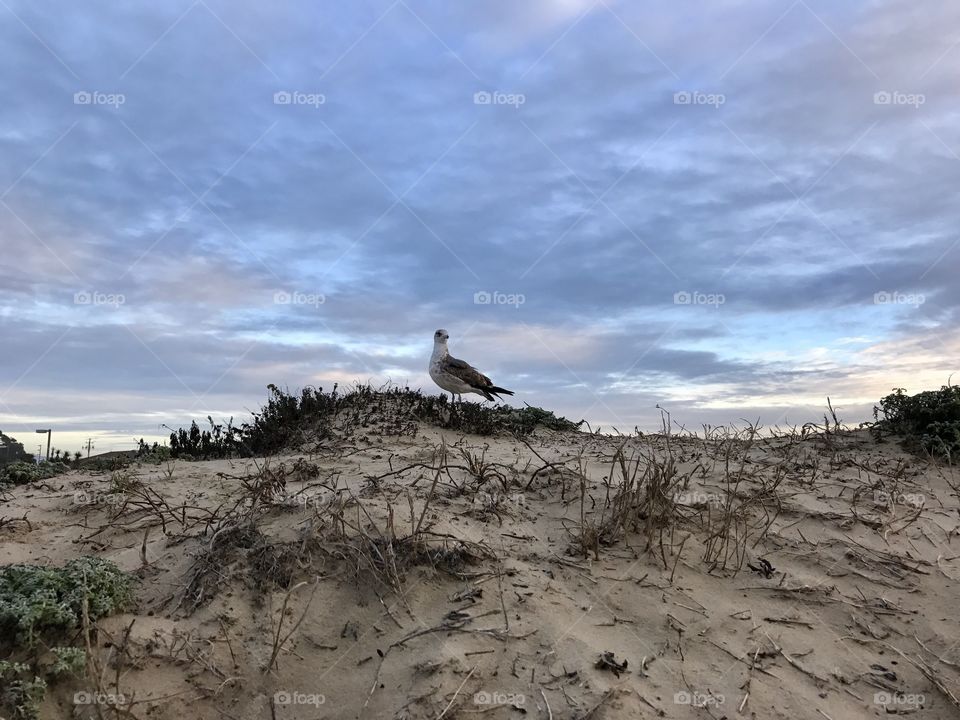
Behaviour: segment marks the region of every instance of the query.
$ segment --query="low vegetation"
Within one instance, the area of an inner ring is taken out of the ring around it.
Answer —
[[[904,438],[904,444],[910,450],[944,459],[949,463],[956,463],[960,458],[960,386],[947,385],[937,390],[926,391],[910,396],[901,387],[883,398],[874,410],[877,421],[873,431],[878,438],[887,433]]]
[[[20,485],[35,481],[49,479],[65,472],[70,469],[64,462],[54,461],[38,463],[19,461],[3,466],[0,470],[0,487]]]
[[[11,565],[0,568],[0,636],[31,648],[44,637],[57,638],[79,627],[85,615],[92,621],[113,613],[125,606],[131,599],[130,578],[109,561],[94,557],[82,557],[71,561],[61,568],[22,564]]]
[[[0,568],[0,651],[7,658],[0,661],[0,716],[21,720],[32,720],[36,717],[49,681],[68,674],[81,675],[86,668],[86,654],[82,648],[71,646],[81,631],[97,620],[125,608],[132,600],[131,578],[110,562],[96,557],[80,557],[59,568],[24,564],[11,565]]]
[[[467,401],[451,406],[445,395],[432,396],[407,388],[375,388],[362,384],[342,393],[335,384],[329,393],[320,388],[304,388],[297,395],[270,384],[268,401],[254,416],[252,422],[234,425],[232,417],[226,424],[217,424],[208,416],[209,429],[202,429],[194,420],[189,429],[181,428],[171,433],[169,453],[171,457],[200,459],[262,456],[333,437],[348,436],[362,429],[372,429],[384,435],[416,436],[421,422],[465,433],[487,436],[500,435],[528,436],[538,425],[556,431],[573,431],[582,425],[537,407],[515,408],[503,405],[489,406]],[[145,443],[141,445],[141,454],[149,459],[158,455],[164,448],[148,448]]]
[[[516,656],[537,656],[544,640],[540,612],[575,619],[611,582],[641,596],[665,599],[662,603],[623,602],[624,613],[596,626],[638,625],[659,633],[664,650],[629,661],[642,682],[651,662],[666,688],[668,665],[715,650],[741,658],[747,683],[739,708],[750,702],[750,674],[779,659],[824,689],[834,682],[786,644],[794,639],[766,633],[775,625],[815,628],[800,613],[805,603],[821,605],[869,630],[849,641],[888,644],[881,622],[907,611],[867,588],[914,590],[923,582],[953,579],[953,556],[919,559],[887,549],[921,527],[926,498],[935,499],[912,459],[843,427],[832,411],[824,423],[768,433],[757,425],[705,427],[702,435],[677,428],[666,413],[660,433],[554,435],[533,430],[576,431],[580,425],[538,408],[462,404],[404,389],[303,390],[295,395],[271,386],[271,397],[250,423],[178,430],[168,446],[141,444],[137,460],[162,467],[123,467],[76,481],[95,502],[72,502],[70,523],[105,547],[140,552],[143,612],[164,617],[163,627],[111,633],[111,623],[96,622],[132,604],[132,577],[105,560],[85,556],[58,568],[23,564],[0,568],[0,718],[36,720],[45,695],[44,714],[79,681],[116,703],[105,709],[72,707],[73,717],[148,717],[172,696],[141,680],[163,661],[188,669],[192,702],[238,702],[287,675],[287,664],[317,662],[317,653],[360,642],[366,630],[354,617],[377,622],[376,647],[356,664],[369,674],[356,705],[386,703],[382,672],[400,672],[418,652],[414,673],[443,677],[441,666],[413,644],[421,637],[461,634],[518,647]],[[882,401],[874,431],[921,440],[951,418],[952,388],[917,398],[895,393]],[[678,606],[698,623],[711,621],[713,592],[729,586],[741,608],[751,592],[764,607],[783,600],[791,615],[754,616],[749,609],[712,618],[727,636],[688,633]],[[570,716],[587,717],[616,694],[591,695],[583,670],[565,664],[560,687],[539,688],[546,707],[547,692],[583,692]],[[622,632],[610,652],[588,638],[575,641],[602,652],[596,668],[622,674],[633,633]],[[445,707],[428,706],[437,689],[420,695],[425,717],[451,717],[455,702],[465,714],[473,688],[462,697],[446,692]],[[901,654],[947,699],[960,708],[944,679],[950,671]],[[252,456],[254,460],[216,464],[205,477],[191,466],[176,476],[174,459]],[[462,689],[475,671],[506,675],[499,659],[449,674]],[[808,525],[827,529],[814,545],[804,535]],[[806,583],[818,564],[831,581]],[[747,619],[759,631],[768,622],[763,638],[742,630]],[[890,693],[912,687],[898,680],[882,687]],[[300,457],[270,457],[278,450],[300,451]],[[424,427],[455,429],[438,438]],[[562,582],[572,595],[550,593]],[[495,655],[488,647],[467,655]]]
[[[0,710],[11,713],[11,718],[18,720],[33,720],[38,717],[39,707],[45,696],[47,685],[44,679],[33,674],[31,667],[25,664],[6,661],[0,661]]]

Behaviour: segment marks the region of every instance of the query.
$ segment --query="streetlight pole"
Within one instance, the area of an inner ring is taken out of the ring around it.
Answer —
[[[52,427],[47,429],[37,429],[36,432],[38,434],[47,434],[48,439],[47,441],[46,460],[49,461],[50,457],[51,437],[52,431]]]

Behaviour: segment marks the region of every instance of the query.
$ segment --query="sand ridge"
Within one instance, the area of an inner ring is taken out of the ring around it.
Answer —
[[[415,437],[357,433],[347,444],[275,457],[133,466],[113,473],[75,472],[10,490],[0,508],[0,561],[57,564],[86,553],[108,558],[138,577],[136,608],[99,622],[99,675],[53,686],[41,717],[233,718],[498,718],[877,717],[896,712],[926,718],[954,718],[960,714],[960,628],[953,609],[960,579],[958,487],[960,476],[858,432],[770,439],[719,431],[709,437],[642,435],[630,437],[539,431],[528,439],[463,436],[423,426]]]

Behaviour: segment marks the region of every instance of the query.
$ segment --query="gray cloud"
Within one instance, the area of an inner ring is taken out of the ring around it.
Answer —
[[[81,424],[157,410],[180,418],[211,385],[201,404],[231,412],[256,404],[267,382],[297,386],[324,377],[427,382],[422,365],[434,327],[445,326],[483,368],[524,386],[533,401],[606,421],[657,423],[656,401],[680,398],[677,411],[716,422],[732,403],[778,417],[794,403],[805,413],[833,382],[859,414],[879,388],[947,375],[958,321],[956,186],[960,169],[954,81],[960,58],[951,34],[960,10],[945,2],[924,7],[888,0],[857,8],[819,2],[750,5],[701,3],[694,12],[618,3],[489,3],[484,6],[363,2],[332,9],[296,2],[283,11],[213,0],[136,9],[14,2],[0,13],[0,52],[9,65],[32,70],[0,76],[0,243],[0,320],[7,346],[0,367],[0,417],[8,427],[43,415]],[[123,294],[120,308],[77,306],[75,292]],[[480,291],[524,296],[518,307],[474,304]],[[721,295],[719,307],[676,305],[677,292]],[[122,93],[122,104],[74,104],[76,92]],[[477,91],[522,94],[522,104],[474,104]],[[324,296],[322,305],[277,305],[277,291]],[[675,104],[676,92],[722,94],[722,104]],[[875,303],[881,292],[923,296],[920,304]],[[927,348],[901,366],[887,347]],[[289,104],[274,104],[280,90],[304,95]],[[902,93],[887,104],[874,102],[877,92]],[[810,363],[826,351],[833,365]]]

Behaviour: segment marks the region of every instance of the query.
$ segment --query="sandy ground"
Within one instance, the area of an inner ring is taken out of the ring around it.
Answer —
[[[384,437],[374,430],[306,453],[263,459],[136,465],[118,473],[77,472],[12,490],[0,506],[0,563],[60,563],[84,553],[108,558],[138,577],[136,608],[100,622],[96,667],[87,678],[57,683],[48,694],[41,717],[227,718],[655,718],[862,718],[898,713],[924,718],[960,718],[960,590],[960,473],[928,464],[864,433],[744,442],[744,437],[618,437],[539,431],[528,441],[461,436],[422,427],[416,437]],[[619,448],[642,488],[658,466],[672,478],[670,520],[661,522],[622,506],[630,522],[608,532],[624,470],[610,462]]]

